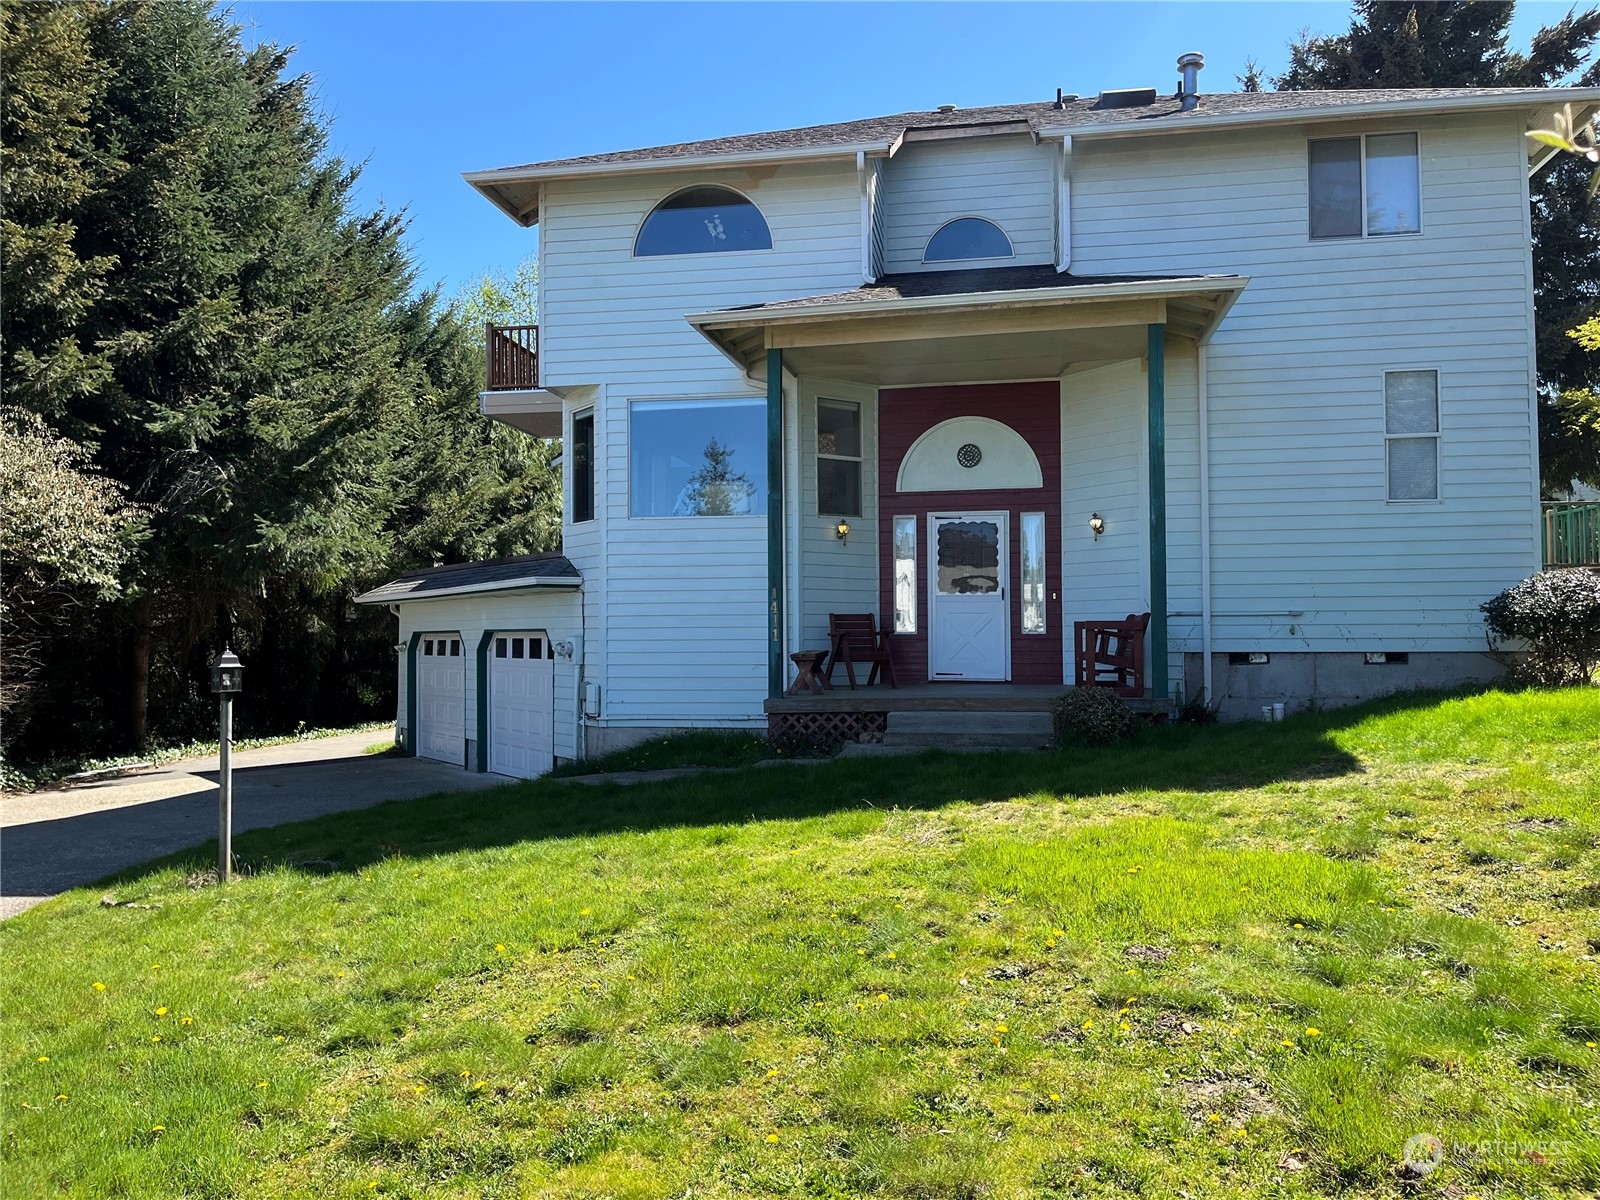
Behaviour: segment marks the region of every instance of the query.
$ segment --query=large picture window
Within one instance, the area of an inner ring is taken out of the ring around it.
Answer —
[[[765,401],[758,399],[702,401],[634,401],[630,406],[630,512],[633,517],[682,517],[760,515],[766,512],[767,472]]]
[[[1384,374],[1387,492],[1389,501],[1433,501],[1439,499],[1439,419],[1438,372],[1434,370],[1398,370]]]
[[[662,201],[646,218],[637,236],[633,253],[637,257],[772,249],[772,240],[767,222],[755,204],[742,195],[726,187],[702,186],[683,190]]]
[[[1420,232],[1420,175],[1418,141],[1416,133],[1395,133],[1310,141],[1308,155],[1309,234],[1312,239],[1373,237]]]
[[[819,399],[817,403],[817,475],[819,515],[840,516],[859,516],[861,512],[862,458],[862,429],[861,406],[854,402]]]
[[[594,409],[589,409],[574,415],[571,451],[569,456],[572,497],[571,521],[575,523],[592,520],[594,516],[594,492],[595,472],[594,449]]]

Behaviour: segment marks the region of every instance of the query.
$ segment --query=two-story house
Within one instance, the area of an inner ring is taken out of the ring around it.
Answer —
[[[1134,90],[977,109],[922,112],[473,172],[465,178],[516,223],[539,229],[539,328],[491,331],[487,416],[563,443],[563,553],[418,571],[361,598],[393,606],[401,624],[400,727],[412,752],[516,776],[682,727],[762,727],[800,712],[835,712],[836,729],[869,731],[891,703],[885,687],[784,700],[794,650],[827,648],[828,614],[873,612],[891,634],[899,697],[1055,694],[1072,680],[1072,623],[1150,612],[1146,688],[1153,697],[1206,693],[1237,715],[1272,700],[1342,702],[1390,690],[1490,676],[1479,603],[1540,567],[1528,180],[1552,153],[1524,136],[1565,102],[1592,114],[1600,89],[1363,91],[1200,95],[1189,55],[1176,96]]]

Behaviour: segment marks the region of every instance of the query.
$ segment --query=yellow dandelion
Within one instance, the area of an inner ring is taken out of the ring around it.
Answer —
[[[153,1035],[150,1039],[152,1043],[158,1043],[162,1041],[162,1037],[158,1034],[159,1035]]]
[[[1306,1035],[1312,1037],[1320,1036],[1321,1032],[1317,1027],[1312,1027],[1308,1026],[1305,1030]]]
[[[1597,1043],[1593,1041],[1587,1041],[1585,1044],[1587,1048],[1596,1048]]]
[[[1295,1044],[1292,1040],[1285,1039],[1281,1041],[1280,1045],[1287,1048],[1293,1048]]]
[[[778,1134],[774,1133],[769,1133],[766,1137],[766,1141],[770,1144],[775,1144],[780,1140]]]
[[[106,990],[106,986],[103,982],[97,981],[92,984],[94,990],[102,992]]]
[[[47,1063],[51,1061],[50,1055],[42,1055],[37,1057],[37,1062],[42,1063]]]
[[[1016,903],[1016,897],[1009,897],[1005,899],[1004,903],[1009,905]]]
[[[1046,944],[1047,948],[1055,948],[1056,944],[1056,940],[1052,938],[1053,939],[1047,939]]]
[[[583,916],[591,915],[593,909],[586,907],[581,909],[579,915],[585,915]]]
[[[161,1133],[165,1132],[166,1126],[159,1124],[152,1126],[151,1132],[156,1133]]]
[[[1064,930],[1056,929],[1052,931],[1052,937],[1061,938],[1065,936]]]
[[[865,949],[858,949],[857,952],[858,956],[865,956],[867,952]]]
[[[1051,1102],[1058,1102],[1062,1099],[1059,1093],[1050,1093],[1049,1098]]]
[[[484,1089],[488,1086],[485,1080],[479,1080],[473,1084],[473,1090],[479,1090]]]
[[[1081,1028],[1086,1031],[1092,1029],[1094,1025],[1093,1018],[1083,1021]]]
[[[167,1007],[163,1006],[155,1009],[154,1011],[156,1016],[166,1016],[169,1010]]]
[[[1137,969],[1131,967],[1127,969],[1123,972],[1127,975],[1133,975],[1137,973]]]
[[[420,1083],[415,1085],[413,1089],[417,1094],[420,1094],[427,1090],[427,1084]]]
[[[1209,1122],[1216,1123],[1220,1123],[1222,1119],[1219,1113],[1211,1112],[1206,1118]]]
[[[459,1078],[468,1078],[471,1076],[472,1072],[466,1068],[457,1073]]]
[[[369,1190],[374,1190],[379,1187],[379,1183],[376,1181],[372,1181],[368,1183]]]
[[[495,951],[498,953],[505,953],[506,949],[505,945],[497,943],[495,946]]]
[[[68,1095],[64,1093],[60,1093],[55,1096],[55,1100],[59,1102],[63,1102],[68,1100]]]
[[[879,1002],[887,1002],[890,998],[888,994],[880,992],[877,997]]]
[[[179,1022],[181,1026],[192,1026],[195,1019],[189,1016],[185,1016],[180,1018]]]
[[[995,1027],[996,1031],[1000,1033],[1004,1033],[1009,1032],[1008,1025],[1002,1022],[997,1024]]]
[[[780,1072],[775,1068],[767,1070],[766,1077],[770,1079],[777,1076]]]
[[[261,1081],[255,1086],[259,1089],[265,1089],[269,1087],[268,1081]]]
[[[286,1040],[284,1035],[276,1035],[273,1040],[276,1043],[282,1043]]]
[[[161,969],[161,963],[153,963],[150,965],[150,969],[155,970]]]
[[[1120,1029],[1125,1032],[1131,1031],[1131,1025],[1125,1021],[1120,1024]]]
[[[1001,1045],[1002,1041],[1001,1036],[997,1035],[991,1035],[991,1043],[997,1046]]]

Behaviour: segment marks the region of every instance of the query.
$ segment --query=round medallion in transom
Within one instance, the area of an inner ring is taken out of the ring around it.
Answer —
[[[982,459],[982,451],[978,445],[968,442],[959,447],[956,457],[958,462],[961,467],[970,469],[978,466]]]

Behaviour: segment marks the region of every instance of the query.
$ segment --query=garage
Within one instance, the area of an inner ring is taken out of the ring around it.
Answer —
[[[416,661],[418,670],[417,691],[418,725],[416,751],[418,756],[461,766],[465,766],[465,659],[461,634],[457,633],[423,634]]]
[[[489,771],[512,777],[533,778],[551,770],[554,760],[554,651],[549,638],[540,632],[496,632],[489,658]]]

